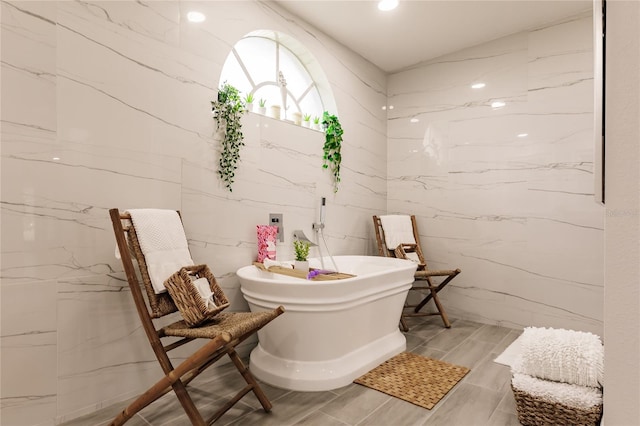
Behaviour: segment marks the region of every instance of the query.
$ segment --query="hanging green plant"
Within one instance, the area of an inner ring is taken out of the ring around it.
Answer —
[[[338,119],[335,115],[330,115],[326,110],[323,114],[323,118],[322,123],[325,130],[325,143],[323,147],[324,152],[323,159],[323,168],[328,169],[332,172],[334,179],[334,193],[338,191],[338,185],[340,181],[341,151],[341,147],[343,131],[340,123]]]
[[[240,158],[240,148],[244,146],[241,120],[242,116],[245,111],[245,106],[238,90],[233,86],[224,82],[218,92],[217,101],[211,101],[213,117],[216,122],[218,130],[222,130],[223,136],[221,143],[221,153],[218,172],[219,176],[224,183],[227,189],[232,193],[232,185],[234,182],[235,174]]]

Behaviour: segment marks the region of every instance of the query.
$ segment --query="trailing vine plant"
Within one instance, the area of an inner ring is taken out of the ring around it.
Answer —
[[[338,185],[340,181],[341,151],[341,147],[343,131],[340,123],[338,119],[335,115],[330,115],[326,110],[323,114],[322,124],[325,130],[325,143],[323,147],[324,152],[323,159],[323,168],[328,169],[332,172],[334,180],[334,193],[338,191]]]
[[[221,87],[218,92],[217,100],[211,101],[213,117],[217,125],[217,130],[221,130],[223,134],[221,145],[221,153],[218,172],[220,178],[224,183],[227,189],[232,193],[232,185],[234,182],[235,174],[240,158],[240,149],[244,145],[241,119],[245,109],[244,103],[237,88],[225,82]]]

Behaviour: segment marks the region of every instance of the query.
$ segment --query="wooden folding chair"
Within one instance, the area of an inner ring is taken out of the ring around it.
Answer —
[[[454,278],[460,273],[461,269],[449,270],[429,270],[422,251],[415,216],[398,215],[390,216],[388,222],[395,220],[399,228],[385,231],[381,217],[374,215],[373,220],[379,255],[387,257],[395,257],[405,259],[409,259],[418,263],[418,267],[414,276],[416,281],[410,291],[417,291],[421,293],[428,289],[427,295],[417,304],[410,304],[406,301],[400,321],[401,328],[405,332],[409,330],[405,318],[440,315],[445,327],[449,329],[451,325],[444,308],[438,297],[438,293]],[[419,312],[432,298],[438,312]],[[434,283],[434,277],[445,277],[439,284]],[[408,308],[414,310],[408,312]]]
[[[120,213],[118,209],[111,209],[110,214],[117,243],[124,269],[139,316],[150,344],[164,373],[163,377],[122,411],[111,423],[111,425],[122,425],[134,415],[160,397],[173,390],[189,419],[193,425],[212,424],[249,392],[253,392],[267,413],[271,410],[272,405],[249,370],[244,364],[234,349],[239,344],[285,311],[281,306],[271,311],[253,313],[249,312],[221,312],[200,326],[190,327],[182,320],[157,328],[154,320],[178,311],[170,295],[166,292],[158,294],[153,289],[144,255],[141,249],[136,230],[128,213]],[[248,384],[205,422],[189,394],[187,387],[188,383],[225,355],[227,355]],[[175,368],[168,356],[168,352],[198,339],[206,339],[210,341],[199,348]],[[137,275],[139,273],[146,292],[146,299],[143,293]],[[172,338],[172,343],[162,343],[164,338]],[[132,260],[132,255],[136,259],[137,269]]]

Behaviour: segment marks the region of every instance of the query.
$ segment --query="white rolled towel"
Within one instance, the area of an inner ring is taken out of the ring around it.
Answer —
[[[520,373],[543,379],[583,386],[598,387],[603,385],[604,355],[604,348],[599,336],[592,333],[562,329],[527,327],[520,338],[521,344],[521,356],[512,368],[513,372]]]
[[[209,281],[206,277],[202,277],[191,281],[199,294],[202,298],[206,305],[209,311],[214,309],[218,306],[215,303],[214,294],[211,290]]]
[[[512,382],[513,387],[530,395],[542,398],[546,401],[553,403],[559,403],[572,408],[587,410],[601,405],[603,401],[601,389],[592,387],[575,385],[566,383],[562,383],[539,379],[528,375],[517,373],[513,373]]]
[[[293,269],[293,265],[289,262],[282,262],[273,260],[266,258],[262,261],[264,266],[267,270],[272,266],[277,266],[290,269]]]

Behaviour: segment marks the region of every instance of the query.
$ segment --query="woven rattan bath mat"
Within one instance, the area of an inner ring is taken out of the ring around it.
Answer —
[[[432,409],[470,370],[465,367],[459,366],[408,352],[402,352],[355,380],[354,382],[409,402],[427,409]]]

